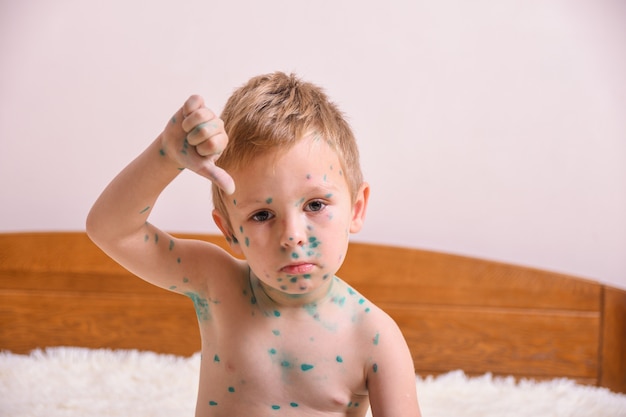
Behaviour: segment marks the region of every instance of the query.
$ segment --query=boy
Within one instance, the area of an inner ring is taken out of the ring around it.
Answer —
[[[187,295],[195,304],[202,340],[202,358],[196,416],[365,416],[369,404],[375,417],[419,416],[413,364],[405,339],[391,318],[335,276],[347,251],[349,235],[362,229],[370,186],[362,180],[355,140],[340,112],[318,87],[281,72],[253,78],[230,97],[220,119],[206,107],[199,96],[190,97],[152,144],[113,180],[96,202],[87,219],[87,232],[94,242],[128,270],[157,286]],[[176,239],[146,221],[158,195],[185,167],[213,181],[214,220],[235,253],[246,260],[237,259],[221,249],[205,242]]]

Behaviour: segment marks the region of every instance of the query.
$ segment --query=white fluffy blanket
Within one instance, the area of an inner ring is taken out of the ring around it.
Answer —
[[[181,416],[193,417],[200,360],[199,354],[186,358],[148,352],[128,351],[93,350],[77,348],[53,348],[34,351],[29,355],[20,355],[4,352],[0,354],[0,416],[7,417],[99,417],[132,416],[136,417]],[[626,395],[615,394],[605,389],[578,385],[569,380],[561,379],[537,383],[530,381],[514,382],[512,378],[495,378],[488,374],[470,379],[459,370],[435,378],[415,379],[423,417],[524,417],[626,417]]]

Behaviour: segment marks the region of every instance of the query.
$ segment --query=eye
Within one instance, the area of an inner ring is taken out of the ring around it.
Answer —
[[[256,222],[265,222],[271,220],[274,216],[272,213],[266,210],[262,210],[253,214],[250,218],[252,220]]]
[[[319,200],[315,200],[310,202],[305,206],[305,211],[314,212],[318,212],[322,210],[326,207],[325,203]]]

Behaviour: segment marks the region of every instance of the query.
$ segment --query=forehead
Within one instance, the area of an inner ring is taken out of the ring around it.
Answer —
[[[321,137],[314,135],[307,135],[288,149],[276,149],[256,156],[249,164],[238,168],[231,173],[236,183],[236,196],[239,192],[249,194],[256,194],[255,191],[271,192],[292,192],[301,187],[309,186],[324,187],[347,187],[340,158],[332,147]]]

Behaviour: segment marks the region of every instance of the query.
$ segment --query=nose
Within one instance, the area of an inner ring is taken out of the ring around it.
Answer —
[[[281,237],[281,245],[286,248],[292,248],[304,245],[307,239],[306,230],[306,226],[303,220],[298,216],[292,216],[284,219]]]

